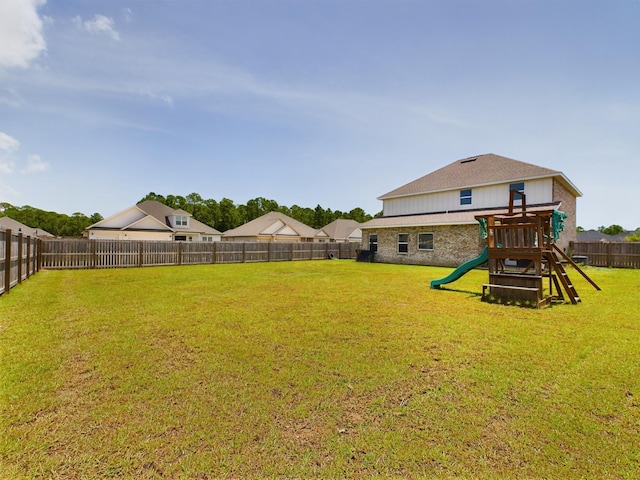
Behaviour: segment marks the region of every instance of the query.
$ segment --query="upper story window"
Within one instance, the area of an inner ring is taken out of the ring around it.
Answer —
[[[409,249],[408,250],[409,244],[409,234],[398,234],[398,236],[397,249],[398,253],[407,254]]]
[[[472,203],[472,190],[470,189],[460,190],[460,205],[471,205]]]
[[[178,227],[188,227],[188,216],[184,216],[178,215],[176,216],[175,217],[175,226]]]
[[[521,193],[525,193],[524,190],[525,190],[525,186],[524,182],[520,182],[518,183],[513,183],[509,185],[509,190],[515,190]],[[515,194],[514,199],[515,200],[520,200],[522,199],[522,195],[518,194]]]

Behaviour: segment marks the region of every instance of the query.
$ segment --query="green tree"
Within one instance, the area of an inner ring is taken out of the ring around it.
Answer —
[[[241,224],[239,220],[238,210],[236,206],[233,201],[227,198],[223,198],[219,203],[220,211],[220,218],[219,223],[214,227],[222,232],[235,228]]]
[[[356,221],[360,223],[363,223],[372,219],[372,217],[366,213],[363,209],[358,207],[353,209],[347,214],[346,218],[348,218]]]
[[[602,226],[598,228],[598,231],[605,234],[610,235],[617,235],[623,233],[625,230],[622,226],[614,224],[607,227]]]
[[[243,215],[246,219],[246,222],[256,219],[267,213],[275,211],[279,211],[279,207],[278,203],[274,200],[266,199],[262,197],[257,197],[257,198],[249,200],[246,205],[246,208]]]
[[[624,241],[633,242],[640,242],[640,231],[636,230],[636,231],[623,238]]]

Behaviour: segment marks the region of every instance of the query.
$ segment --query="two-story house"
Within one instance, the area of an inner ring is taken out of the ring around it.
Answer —
[[[485,154],[459,160],[387,193],[377,198],[383,201],[383,215],[361,225],[363,248],[376,251],[375,259],[380,262],[447,266],[456,266],[480,254],[486,243],[481,237],[475,216],[495,212],[506,211],[509,203],[509,190],[514,189],[525,194],[527,210],[555,208],[568,214],[558,245],[565,250],[576,235],[576,198],[583,195],[562,172],[493,154]]]

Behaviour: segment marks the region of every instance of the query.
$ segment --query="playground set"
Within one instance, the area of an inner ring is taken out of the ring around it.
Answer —
[[[482,300],[531,305],[539,308],[553,302],[564,302],[566,296],[573,305],[581,301],[579,296],[565,269],[565,264],[569,264],[595,288],[601,290],[584,272],[556,243],[563,228],[566,214],[554,209],[539,209],[527,212],[525,194],[516,190],[510,190],[509,212],[481,215],[475,217],[479,222],[482,237],[487,239],[487,246],[479,256],[462,264],[449,275],[431,282],[431,288],[439,288],[443,285],[455,281],[471,270],[486,263],[488,267],[489,282],[483,285]],[[521,201],[520,208],[516,211],[516,201]],[[544,287],[548,280],[548,288]]]

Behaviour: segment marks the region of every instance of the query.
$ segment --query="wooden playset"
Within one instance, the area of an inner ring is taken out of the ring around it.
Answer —
[[[573,305],[581,301],[577,292],[565,269],[565,263],[570,265],[598,290],[601,290],[568,255],[555,244],[563,227],[564,213],[553,209],[546,210],[537,208],[527,212],[525,194],[511,189],[508,213],[475,216],[487,238],[489,283],[483,285],[482,301],[503,301],[540,307],[553,302],[565,302],[565,295]],[[547,280],[549,288],[544,288]],[[519,209],[515,204],[520,201]]]

